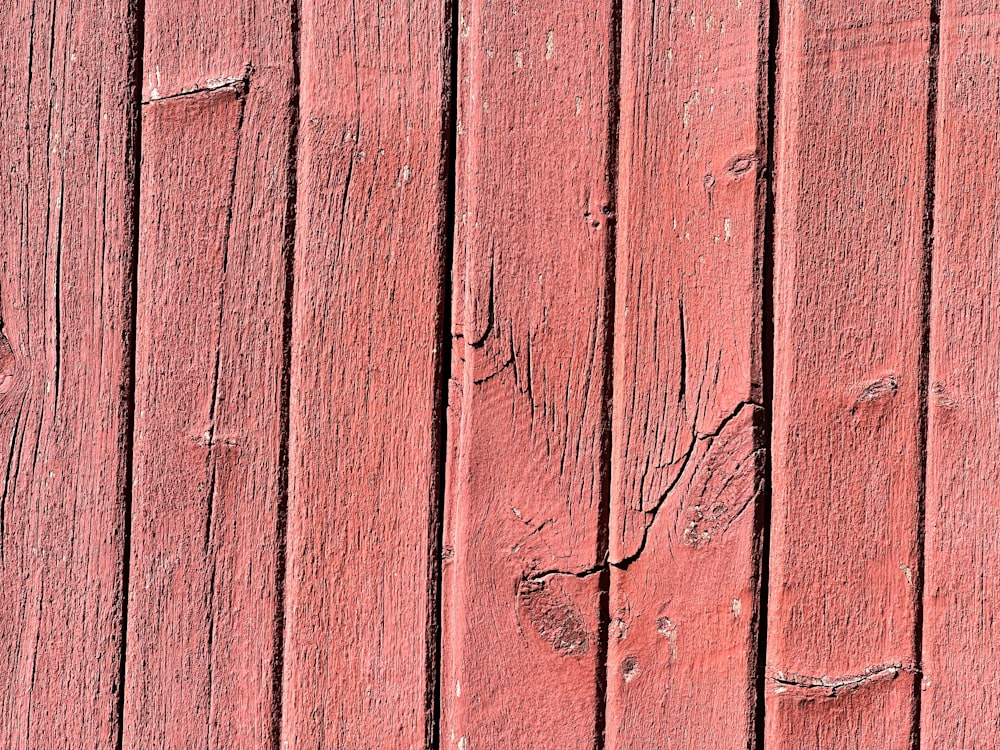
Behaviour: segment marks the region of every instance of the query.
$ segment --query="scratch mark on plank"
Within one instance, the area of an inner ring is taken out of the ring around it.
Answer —
[[[768,682],[773,685],[772,692],[777,695],[808,700],[824,698],[831,699],[853,692],[865,686],[892,681],[902,673],[917,675],[919,671],[915,666],[901,662],[872,666],[860,673],[834,678],[827,676],[806,676],[774,670],[767,675]]]
[[[252,70],[252,66],[248,64],[244,74],[239,77],[229,77],[210,81],[203,85],[164,96],[159,96],[154,88],[149,99],[141,100],[141,105],[147,105],[179,98],[195,96],[212,92],[227,88],[234,88],[238,96],[242,98],[246,94],[249,87]]]

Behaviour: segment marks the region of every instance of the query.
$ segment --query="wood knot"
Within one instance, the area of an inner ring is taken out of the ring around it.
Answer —
[[[752,171],[757,164],[758,160],[755,154],[745,154],[732,157],[726,165],[725,170],[730,179],[737,179],[746,175]]]
[[[685,546],[694,549],[702,549],[724,534],[754,505],[762,487],[765,450],[761,445],[757,419],[762,410],[755,405],[740,405],[716,433],[699,438],[689,461],[689,478],[682,487],[684,500],[675,527]]]
[[[589,652],[591,639],[583,618],[577,610],[569,596],[546,580],[528,579],[521,582],[518,588],[518,603],[520,609],[541,638],[546,642],[560,655],[569,656],[583,655]]]
[[[868,404],[893,398],[898,392],[898,378],[894,375],[889,375],[874,381],[866,386],[858,396],[856,400],[857,404]]]
[[[934,403],[941,409],[946,410],[955,410],[959,408],[959,402],[947,386],[943,381],[935,381],[930,388]]]

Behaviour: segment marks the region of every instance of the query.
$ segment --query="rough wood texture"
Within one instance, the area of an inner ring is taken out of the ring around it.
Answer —
[[[459,443],[450,496],[446,561],[442,747],[454,748],[593,747],[600,698],[597,681],[601,653],[599,573],[590,572],[606,561],[602,532],[606,486],[606,412],[609,300],[609,236],[613,219],[611,161],[613,111],[610,43],[613,33],[610,2],[547,2],[500,4],[477,0],[461,6],[458,33],[460,57],[456,224],[456,285],[465,295],[455,317],[455,356],[462,360],[458,427],[448,437]]]
[[[428,624],[436,619],[437,603],[428,596],[429,553],[437,538],[439,424],[444,418],[439,389],[443,334],[445,166],[442,145],[448,7],[441,2],[357,3],[304,0],[301,31],[302,79],[292,358],[286,664],[283,743],[294,748],[367,747],[419,748],[427,744]]]
[[[669,3],[639,2],[624,5],[622,65],[622,122],[616,302],[611,525],[611,617],[608,670],[607,748],[687,747],[746,748],[753,742],[758,610],[759,535],[754,514],[763,484],[764,455],[761,364],[762,276],[767,118],[767,3],[688,0]]]
[[[7,458],[0,495],[0,749],[41,750],[180,748],[401,748],[610,750],[749,747],[938,750],[994,746],[1000,711],[995,679],[1000,457],[999,305],[1000,233],[1000,0],[779,0],[778,92],[769,91],[772,0],[244,0],[226,2],[7,0],[0,48],[0,434]],[[769,581],[760,578],[767,466],[772,492]],[[758,675],[761,586],[769,587],[767,673]],[[768,206],[768,132],[775,132],[775,206]]]
[[[919,512],[922,477],[921,412],[925,212],[930,0],[882,1],[847,5],[836,0],[783,0],[780,5],[775,244],[773,487],[766,737],[769,746],[832,748],[910,748],[915,694],[915,634],[919,584]]]
[[[131,68],[135,57],[134,18],[129,2],[5,2],[0,47],[0,110],[3,114],[0,177],[0,433],[6,457],[0,511],[0,742],[3,748],[113,748],[119,721],[117,706],[122,625],[122,580],[127,461],[131,268],[134,237],[134,126],[138,116]]]
[[[290,4],[250,3],[196,7],[152,0],[146,3],[141,195],[136,362],[136,407],[132,554],[126,663],[125,747],[265,747],[273,735],[274,684],[280,496],[281,396],[286,262],[284,258],[292,71]]]
[[[933,263],[930,329],[930,376],[927,475],[926,559],[921,740],[922,748],[981,748],[996,744],[1000,699],[995,680],[997,645],[1000,630],[995,613],[1000,597],[995,572],[1000,564],[1000,514],[996,485],[1000,461],[1000,387],[995,360],[1000,340],[1000,315],[994,290],[1000,278],[998,187],[996,178],[997,128],[1000,123],[1000,5],[989,0],[947,0],[942,3]]]

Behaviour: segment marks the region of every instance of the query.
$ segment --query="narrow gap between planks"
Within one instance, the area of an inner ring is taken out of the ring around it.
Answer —
[[[290,0],[292,59],[289,111],[288,151],[286,161],[286,203],[283,250],[285,282],[282,310],[282,371],[281,375],[278,474],[278,498],[276,538],[275,603],[273,638],[271,737],[274,750],[280,749],[283,719],[283,694],[285,654],[287,549],[290,410],[295,244],[297,209],[297,172],[299,144],[301,65],[300,21],[301,17],[301,0]]]
[[[911,749],[916,750],[920,747],[923,668],[923,635],[925,563],[926,497],[928,462],[928,440],[932,270],[934,243],[934,230],[938,88],[940,48],[940,0],[930,1],[927,98],[925,186],[923,234],[922,321],[920,364],[918,391],[921,407],[919,411],[920,416],[918,453],[921,461],[917,498],[917,576],[914,633],[914,651],[918,671],[913,686],[911,737]]]
[[[116,750],[123,750],[126,668],[132,524],[134,436],[136,392],[136,343],[139,249],[139,228],[141,189],[142,137],[142,93],[145,29],[145,0],[133,0],[129,7],[132,20],[132,47],[130,55],[130,67],[132,91],[131,106],[131,123],[126,151],[130,164],[132,185],[131,226],[131,255],[127,271],[129,319],[126,344],[128,393],[123,441],[124,480],[123,507],[123,539],[121,593],[121,616],[116,713],[117,727]]]
[[[443,612],[442,581],[442,558],[448,460],[448,415],[449,387],[453,354],[452,317],[457,169],[458,63],[459,0],[444,0],[442,8],[445,19],[444,60],[446,64],[442,94],[441,183],[445,192],[439,225],[439,302],[438,317],[439,339],[433,421],[436,427],[433,445],[436,476],[428,519],[427,621],[425,651],[426,676],[425,699],[425,748],[435,750],[440,747]]]
[[[608,121],[606,177],[611,210],[606,220],[607,232],[603,328],[605,332],[604,373],[601,426],[601,486],[596,557],[600,570],[598,582],[599,595],[598,644],[595,672],[595,713],[594,750],[604,750],[606,738],[608,662],[610,619],[610,585],[611,579],[609,563],[610,544],[612,433],[614,394],[614,329],[616,300],[617,230],[621,104],[623,9],[622,0],[612,0],[609,40]]]
[[[772,424],[773,402],[774,335],[773,288],[774,282],[775,200],[775,148],[778,48],[780,13],[780,0],[771,0],[761,8],[767,15],[761,19],[760,30],[761,69],[767,73],[761,77],[762,98],[766,103],[759,115],[758,133],[764,140],[760,148],[766,154],[765,176],[759,187],[758,205],[762,206],[763,222],[761,237],[761,356],[763,441],[766,448],[763,487],[756,514],[759,554],[758,575],[756,679],[754,742],[757,750],[763,750],[765,743],[765,706],[770,546],[772,511]]]

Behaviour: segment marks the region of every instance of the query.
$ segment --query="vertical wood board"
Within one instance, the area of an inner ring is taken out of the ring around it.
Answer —
[[[766,743],[770,746],[841,748],[909,748],[915,707],[916,637],[920,564],[919,515],[923,470],[921,440],[925,272],[924,267],[927,125],[931,9],[929,0],[856,4],[812,0],[781,3],[777,106],[774,312],[773,497],[769,599]]]
[[[599,674],[602,651],[600,569],[606,561],[607,410],[610,304],[609,243],[614,214],[612,152],[616,101],[612,100],[614,26],[609,2],[492,3],[476,0],[460,5],[455,287],[461,297],[455,313],[455,377],[450,456],[455,460],[449,489],[445,573],[442,747],[454,748],[502,748],[545,745],[569,749],[594,747],[601,697]]]
[[[448,7],[444,2],[359,3],[304,1],[302,6],[301,135],[299,154],[291,383],[290,468],[283,744],[298,747],[428,747],[434,658],[428,626],[437,616],[429,576],[437,535],[439,424],[445,417],[440,392],[443,342],[446,175],[443,142]]]
[[[131,286],[134,236],[134,139],[137,108],[132,73],[136,52],[134,7],[128,2],[29,3],[18,0],[4,4],[4,31],[0,36],[0,110],[3,114],[0,178],[0,438],[5,458],[0,517],[0,746],[13,749],[112,748],[118,733],[123,602],[122,594],[126,503]]]
[[[996,485],[1000,439],[1000,395],[996,363],[1000,317],[993,289],[1000,279],[996,241],[1000,227],[997,180],[993,163],[997,155],[1000,96],[1000,46],[998,42],[999,5],[987,0],[948,0],[942,2],[936,148],[934,241],[930,320],[930,368],[926,527],[926,576],[924,608],[921,748],[975,748],[993,745],[1000,716],[1000,701],[993,678],[998,630],[993,611],[1000,596],[994,573],[1000,563],[1000,552],[995,541],[1000,533]]]
[[[754,739],[760,538],[756,517],[764,479],[761,336],[763,243],[767,146],[767,3],[693,2],[635,2],[624,6],[622,65],[622,125],[616,298],[611,527],[611,600],[608,675],[607,748],[704,746],[746,748]]]
[[[266,747],[275,733],[278,599],[281,425],[286,279],[285,244],[291,126],[292,24],[290,3],[241,3],[237,6],[184,6],[156,0],[145,4],[144,96],[137,321],[135,447],[131,578],[126,666],[125,747]]]

